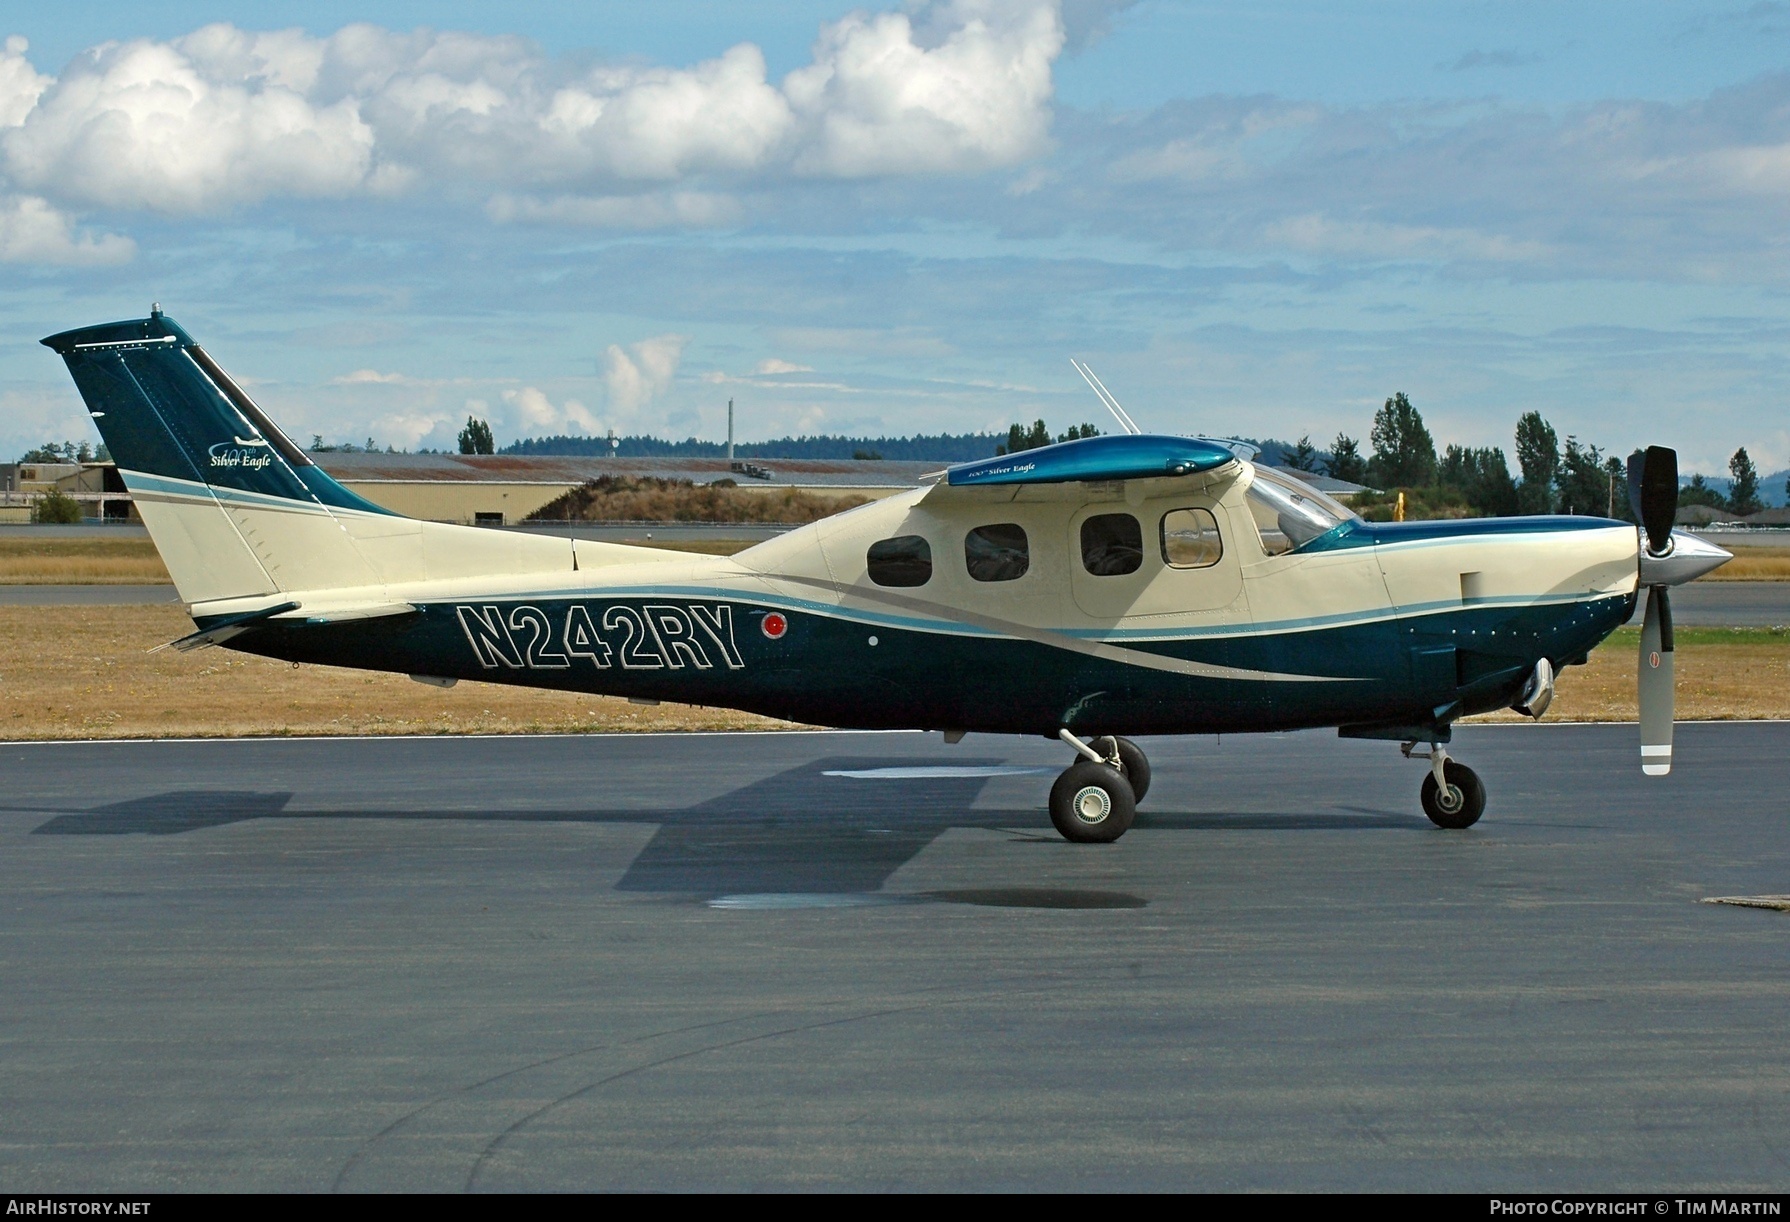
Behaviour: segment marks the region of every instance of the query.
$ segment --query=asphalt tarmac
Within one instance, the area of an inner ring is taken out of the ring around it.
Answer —
[[[137,605],[151,603],[179,603],[179,597],[172,584],[146,584],[142,585],[0,585],[0,605],[47,606],[62,606]]]
[[[5,746],[0,848],[0,1174],[9,1191],[682,1189],[1783,1189],[1790,1158],[1790,914],[1699,903],[1702,897],[1790,892],[1790,830],[1784,793],[1790,724],[1682,725],[1675,773],[1644,781],[1632,726],[1499,726],[1462,729],[1453,750],[1488,783],[1489,813],[1467,833],[1432,829],[1416,806],[1423,766],[1385,744],[1306,734],[1146,741],[1157,775],[1136,827],[1116,846],[1069,846],[1049,829],[1043,796],[1067,752],[1043,741],[901,733],[226,741]]]
[[[1671,589],[1671,604],[1675,624],[1699,627],[1766,627],[1790,625],[1790,582],[1695,582]],[[1631,622],[1639,624],[1644,612],[1646,599],[1639,599]]]

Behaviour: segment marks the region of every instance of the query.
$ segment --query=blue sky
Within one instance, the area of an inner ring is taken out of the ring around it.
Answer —
[[[1767,470],[1789,465],[1790,4],[1046,3],[988,0],[861,10],[826,3],[114,5],[0,5],[0,82],[0,452],[88,430],[70,386],[38,336],[163,304],[296,433],[410,446],[447,444],[469,410],[490,418],[500,437],[607,428],[720,437],[731,396],[744,433],[964,431],[1042,415],[1057,427],[1100,414],[1067,359],[1086,358],[1146,428],[1255,435],[1363,436],[1379,400],[1406,390],[1442,441],[1505,445],[1523,410],[1609,450],[1672,443],[1690,468],[1716,472],[1742,443]]]

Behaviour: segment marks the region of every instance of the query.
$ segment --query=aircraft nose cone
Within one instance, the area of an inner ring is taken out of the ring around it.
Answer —
[[[1660,586],[1681,584],[1705,575],[1732,559],[1732,553],[1689,532],[1674,530],[1671,536],[1671,548],[1662,556],[1651,555],[1647,550],[1643,536],[1639,554],[1640,584],[1644,586]]]

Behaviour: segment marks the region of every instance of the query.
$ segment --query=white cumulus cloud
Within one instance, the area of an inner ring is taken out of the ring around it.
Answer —
[[[17,127],[36,105],[40,96],[51,83],[51,78],[38,74],[25,55],[29,49],[27,40],[16,35],[6,38],[0,53],[0,128]]]
[[[322,104],[306,94],[315,77],[315,41],[296,33],[250,35],[217,25],[171,43],[140,40],[103,46],[78,57],[16,126],[0,134],[5,172],[14,184],[85,204],[187,213],[227,207],[275,195],[334,196],[354,190],[368,180],[375,138],[351,98]]]
[[[603,376],[612,413],[627,418],[669,390],[675,378],[687,337],[678,335],[663,335],[638,342],[625,349],[618,345],[609,345],[604,355]]]
[[[729,224],[739,207],[727,192],[672,186],[703,178],[742,179],[781,174],[842,177],[972,172],[1025,159],[1048,145],[1053,63],[1064,43],[1055,0],[940,0],[900,13],[856,14],[822,27],[811,63],[775,83],[757,46],[744,42],[694,66],[588,65],[548,57],[520,38],[422,30],[401,33],[359,23],[320,39],[298,30],[255,32],[217,23],[170,41],[139,39],[103,44],[78,56],[57,78],[36,72],[23,39],[8,39],[0,56],[0,173],[11,186],[69,205],[205,214],[278,198],[332,198],[434,189],[493,194],[493,218],[640,228]]]
[[[952,0],[917,13],[853,14],[823,29],[813,64],[789,74],[784,89],[809,130],[794,161],[798,171],[845,177],[982,169],[1012,163],[1040,150],[1047,138],[1053,62],[1063,48],[1064,36],[1057,6],[997,0]]]
[[[0,197],[0,262],[64,265],[108,265],[131,261],[136,252],[135,242],[128,238],[113,234],[95,236],[77,232],[71,218],[41,198],[33,196]]]
[[[580,401],[568,398],[559,405],[553,404],[546,393],[535,387],[524,387],[517,390],[505,390],[501,396],[510,409],[509,423],[516,434],[526,436],[573,432],[593,434],[601,430],[600,422]]]

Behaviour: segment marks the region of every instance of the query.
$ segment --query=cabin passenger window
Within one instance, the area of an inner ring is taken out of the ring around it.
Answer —
[[[1096,576],[1117,576],[1136,572],[1142,565],[1143,547],[1141,526],[1135,517],[1127,513],[1093,515],[1083,521],[1080,532],[1083,564],[1087,572]]]
[[[907,535],[882,540],[872,544],[867,551],[868,574],[873,582],[881,586],[912,587],[925,585],[932,575],[932,558],[928,540],[916,535]]]
[[[1215,518],[1209,510],[1195,508],[1172,510],[1165,514],[1161,523],[1161,547],[1164,563],[1175,568],[1203,568],[1216,564],[1222,556],[1222,544]]]
[[[972,579],[983,582],[997,582],[1015,580],[1025,575],[1029,567],[1028,537],[1019,524],[1006,523],[979,527],[970,531],[965,538],[965,559],[968,572]]]

